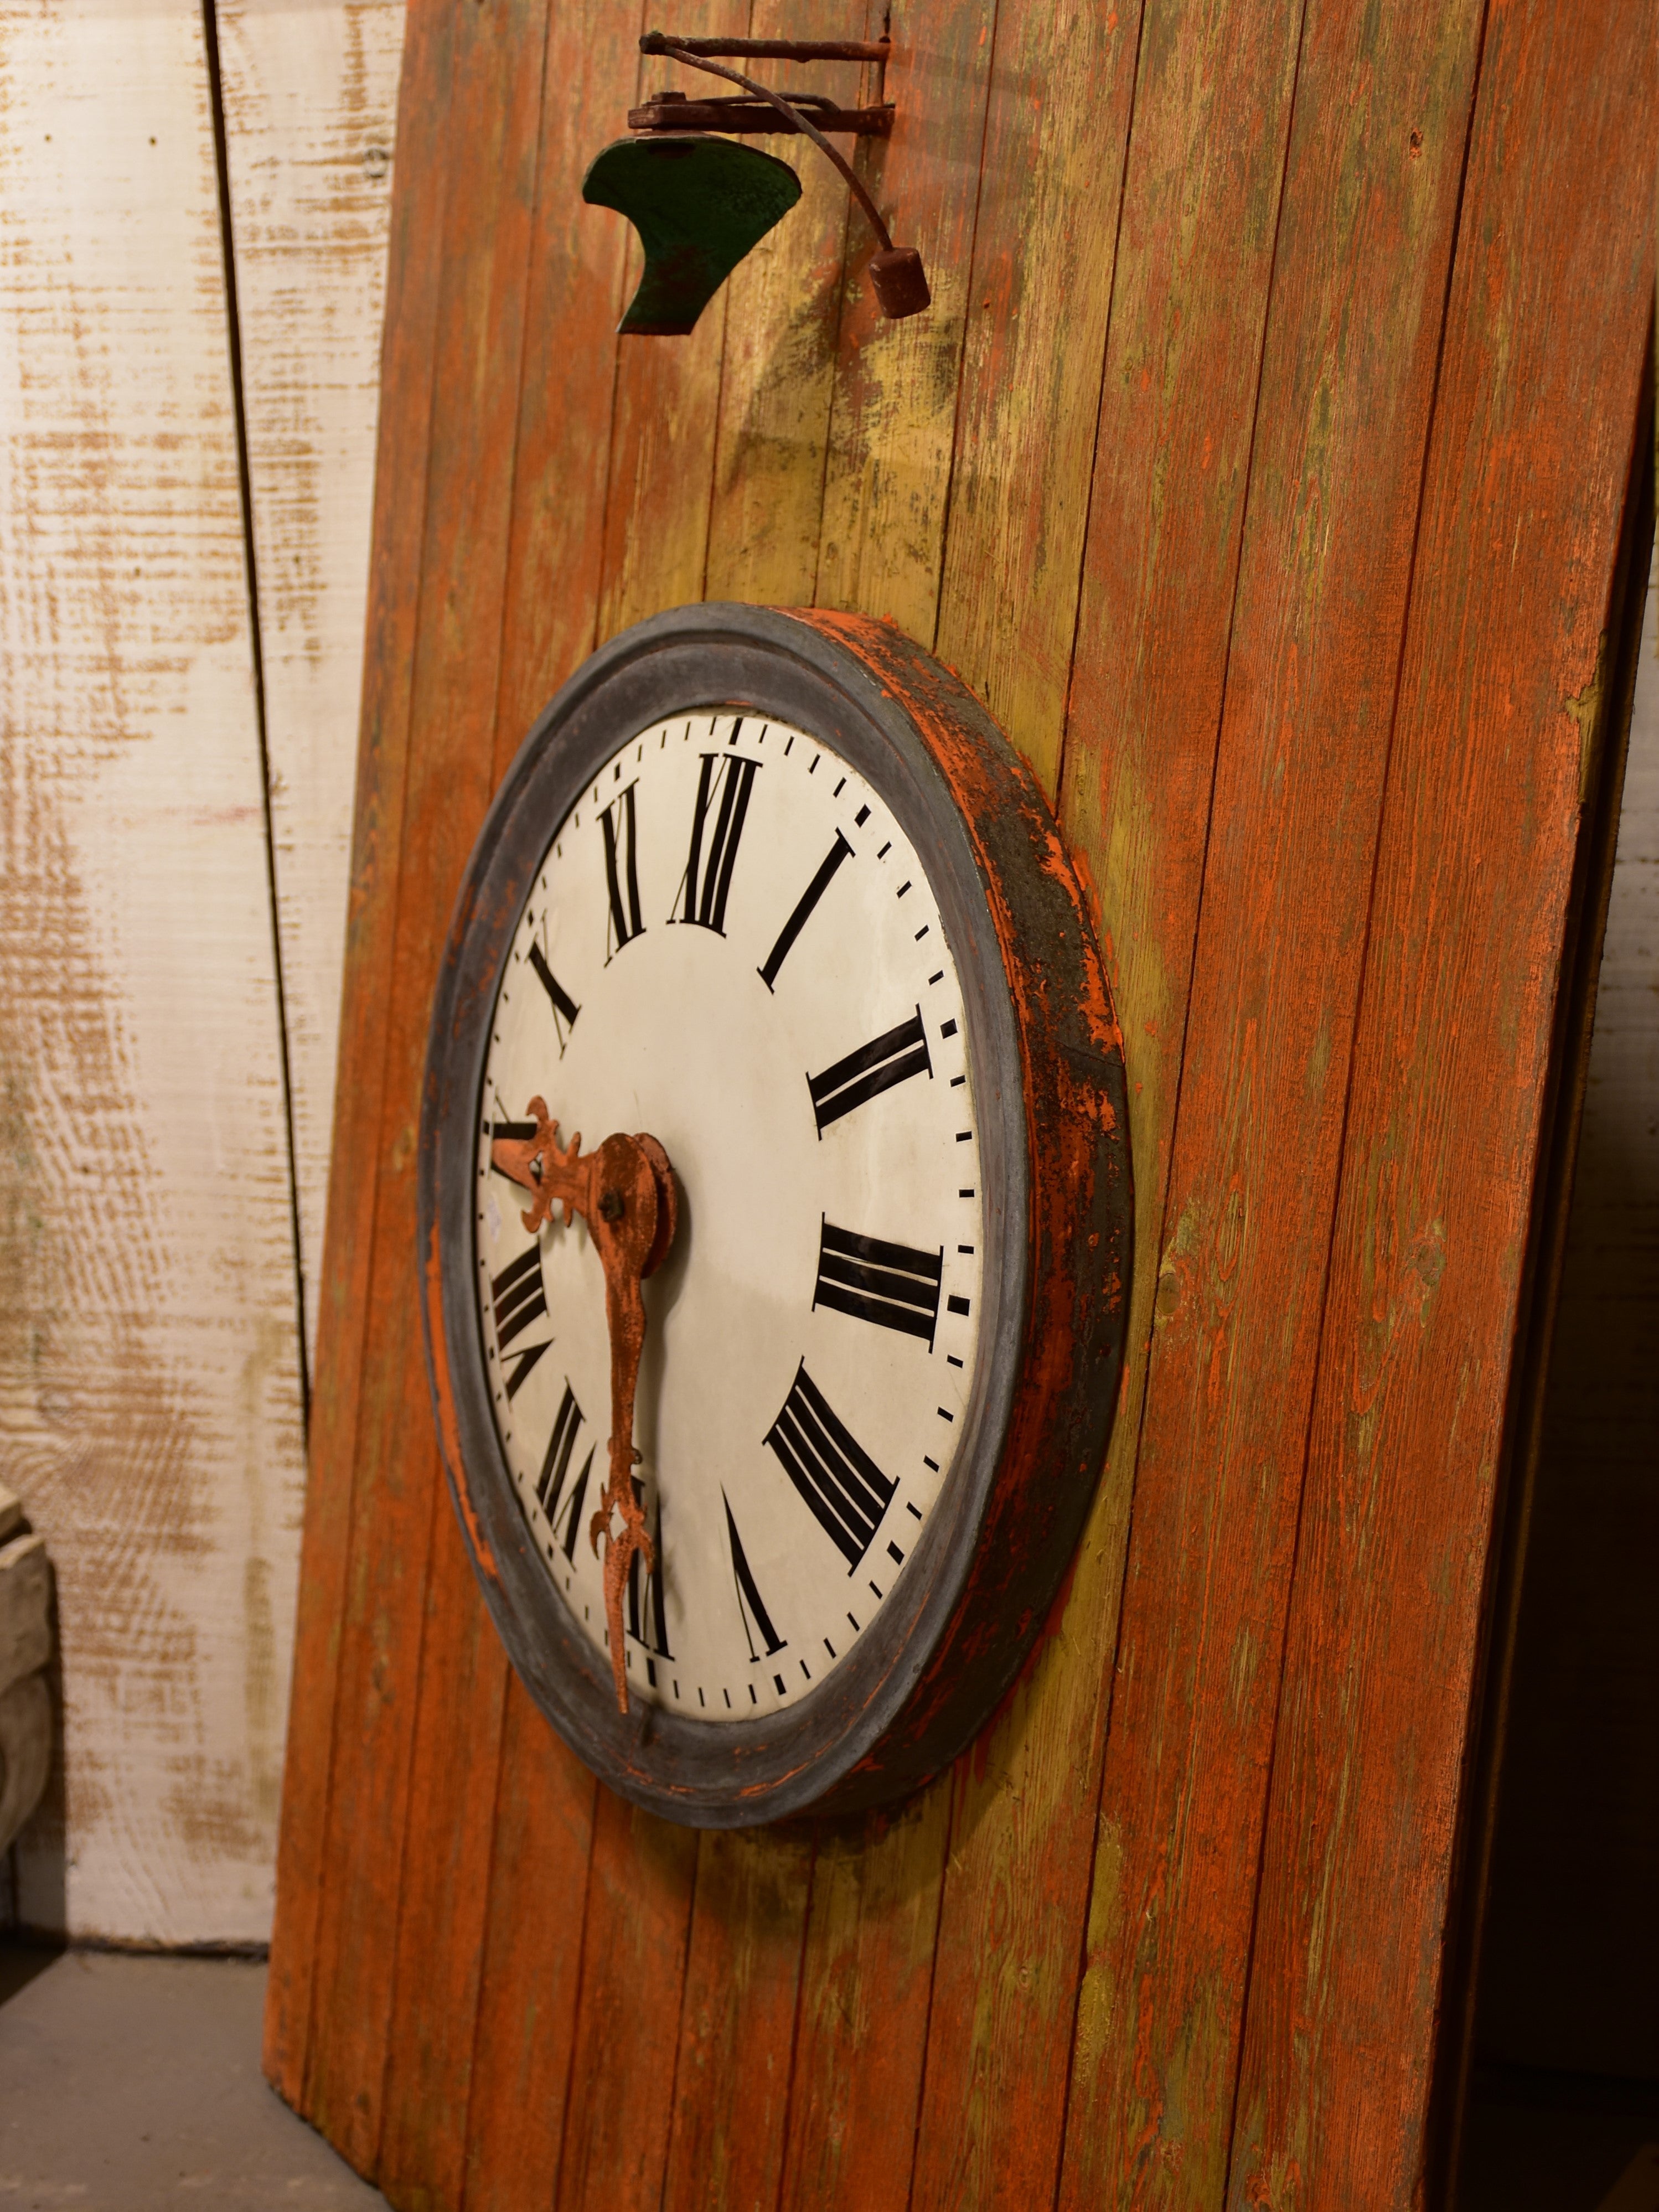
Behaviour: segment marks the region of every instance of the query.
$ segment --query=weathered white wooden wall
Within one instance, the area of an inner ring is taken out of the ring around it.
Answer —
[[[277,909],[284,986],[307,1352],[314,1342],[333,1092],[361,674],[395,107],[404,22],[402,0],[219,0],[218,19],[267,721]]]
[[[210,70],[199,0],[0,0],[0,1471],[48,1540],[58,1573],[64,1753],[62,1778],[15,1849],[19,1917],[85,1935],[164,1942],[260,1941],[268,1927],[302,1476],[295,1164],[290,1154],[270,874],[276,847],[304,1253],[314,1265],[329,1113],[363,599],[386,201],[401,10],[396,0],[224,5],[221,29],[236,230],[273,782],[267,816],[246,570]]]

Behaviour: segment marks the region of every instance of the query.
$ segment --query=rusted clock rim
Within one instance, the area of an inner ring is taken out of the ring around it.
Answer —
[[[749,1825],[808,1809],[844,1810],[902,1795],[959,1751],[1012,1679],[1071,1558],[1103,1457],[1120,1366],[1130,1217],[1121,1055],[1087,915],[1041,791],[979,704],[952,676],[888,626],[844,617],[713,604],[675,611],[629,629],[579,669],[535,726],[495,798],[462,885],[436,994],[422,1106],[419,1186],[428,1365],[455,1504],[487,1599],[514,1663],[547,1717],[591,1766],[623,1795],[672,1818],[710,1827]],[[616,1711],[608,1666],[577,1628],[538,1559],[491,1419],[471,1273],[476,1125],[499,971],[550,842],[600,769],[634,732],[686,711],[730,707],[771,715],[822,738],[875,787],[927,866],[962,982],[985,1202],[982,1346],[956,1463],[880,1615],[829,1679],[785,1711],[728,1725],[696,1722],[636,1700],[625,1719]]]

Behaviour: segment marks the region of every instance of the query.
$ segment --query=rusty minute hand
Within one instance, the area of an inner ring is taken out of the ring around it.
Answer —
[[[559,1146],[557,1124],[549,1119],[544,1101],[538,1097],[527,1107],[537,1129],[530,1139],[497,1139],[492,1144],[492,1164],[532,1194],[532,1206],[520,1216],[526,1229],[536,1232],[562,1202],[567,1227],[576,1212],[586,1221],[603,1266],[611,1359],[611,1411],[609,1478],[590,1531],[596,1555],[604,1536],[604,1591],[618,1711],[628,1712],[623,1596],[634,1557],[642,1553],[648,1572],[655,1567],[654,1548],[635,1493],[632,1471],[640,1456],[633,1446],[635,1402],[646,1326],[641,1281],[659,1264],[673,1239],[678,1203],[672,1167],[661,1146],[649,1135],[611,1134],[595,1153],[581,1158],[580,1133],[568,1148]],[[621,1529],[612,1531],[612,1515],[620,1516]]]

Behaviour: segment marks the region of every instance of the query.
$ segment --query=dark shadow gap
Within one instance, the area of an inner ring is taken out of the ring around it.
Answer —
[[[203,0],[203,25],[214,139],[225,289],[228,348],[234,407],[261,790],[261,800],[278,1032],[283,1123],[289,1164],[289,1205],[295,1278],[298,1369],[302,1431],[308,1437],[310,1393],[306,1327],[305,1290],[286,990],[277,890],[277,876],[258,585],[252,499],[251,471],[225,118],[216,0]]]

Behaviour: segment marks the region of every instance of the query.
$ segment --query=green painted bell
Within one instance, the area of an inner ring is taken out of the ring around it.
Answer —
[[[643,277],[617,330],[623,334],[682,335],[691,332],[703,308],[734,267],[796,203],[802,191],[799,177],[785,162],[734,140],[696,134],[668,134],[615,141],[593,159],[582,183],[583,199],[624,214],[639,234],[647,258]]]

